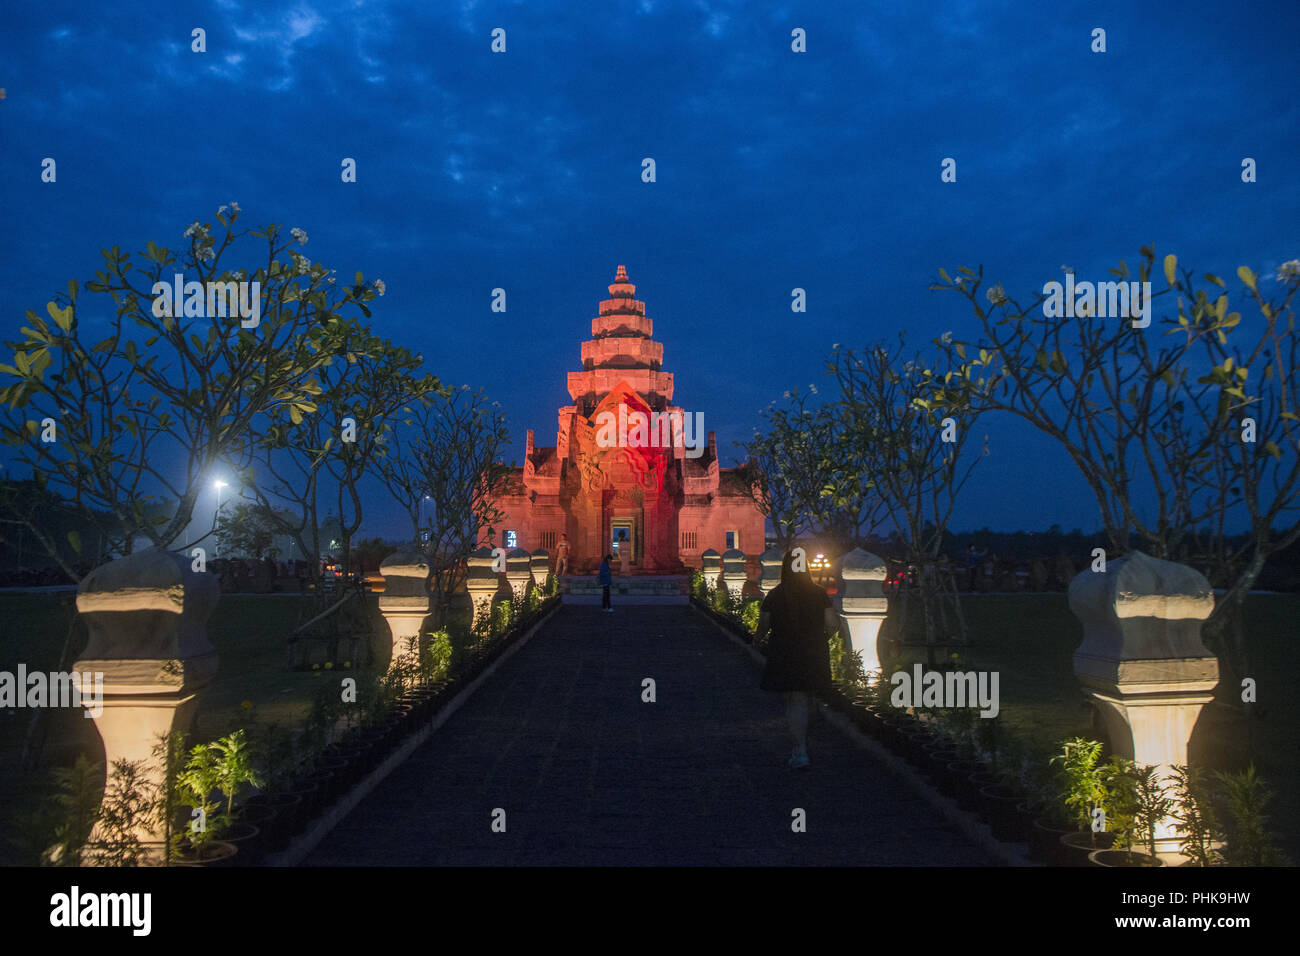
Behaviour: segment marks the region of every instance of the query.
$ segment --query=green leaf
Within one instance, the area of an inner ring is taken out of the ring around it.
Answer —
[[[80,555],[82,550],[82,543],[79,533],[74,529],[67,532],[67,539],[74,553]]]
[[[1226,287],[1226,283],[1219,277],[1213,274],[1207,273],[1203,276],[1206,280],[1221,287]]]
[[[1276,460],[1280,460],[1282,456],[1281,451],[1275,442],[1271,441],[1266,441],[1263,446],[1263,451],[1275,458]]]
[[[1248,266],[1239,266],[1236,273],[1243,283],[1253,291],[1257,291],[1255,274]]]
[[[1164,269],[1164,274],[1168,284],[1173,287],[1176,283],[1177,275],[1176,276],[1177,258],[1175,254],[1169,254],[1165,256],[1163,263]]]

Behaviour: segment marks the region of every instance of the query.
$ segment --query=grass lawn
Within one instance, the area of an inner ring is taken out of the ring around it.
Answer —
[[[1065,593],[963,595],[963,614],[975,646],[966,654],[965,670],[999,671],[1001,716],[1005,735],[1026,751],[1043,757],[1057,751],[1056,742],[1073,735],[1105,739],[1072,672],[1071,655],[1082,639],[1082,627],[1069,611]],[[1300,618],[1300,595],[1250,595],[1246,608],[1247,632],[1257,669],[1258,718],[1248,724],[1230,702],[1239,698],[1240,688],[1220,686],[1218,699],[1203,710],[1188,747],[1192,764],[1232,772],[1252,763],[1277,795],[1268,809],[1272,829],[1292,861],[1300,863],[1300,758],[1294,745],[1300,729],[1300,700],[1290,692],[1300,677],[1300,643],[1295,639]],[[896,665],[910,668],[913,659],[924,661],[924,649],[905,646]],[[909,638],[921,639],[912,626],[918,616],[908,621]]]

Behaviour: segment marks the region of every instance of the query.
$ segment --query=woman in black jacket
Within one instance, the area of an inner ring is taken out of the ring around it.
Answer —
[[[790,768],[805,768],[809,763],[806,740],[809,715],[815,692],[830,690],[831,684],[828,636],[839,628],[838,615],[824,589],[814,583],[806,569],[794,571],[795,553],[787,552],[783,559],[780,584],[767,595],[761,606],[757,632],[759,638],[772,631],[760,687],[766,691],[785,692],[787,717],[793,748],[789,763]]]

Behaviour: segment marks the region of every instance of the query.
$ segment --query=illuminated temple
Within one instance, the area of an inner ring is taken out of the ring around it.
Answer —
[[[544,549],[554,554],[562,534],[568,534],[570,571],[591,571],[605,553],[628,552],[632,569],[642,572],[672,572],[701,565],[700,554],[710,548],[723,552],[734,547],[755,556],[764,550],[764,518],[741,484],[735,469],[719,468],[715,432],[702,433],[703,415],[674,405],[674,374],[662,370],[663,345],[652,338],[653,324],[621,264],[591,326],[591,338],[581,344],[582,370],[568,372],[567,387],[573,403],[559,408],[555,445],[536,446],[532,429],[527,432],[523,466],[512,469],[493,501],[506,516],[491,529],[492,543],[509,548]],[[650,428],[637,428],[638,421],[652,423]]]

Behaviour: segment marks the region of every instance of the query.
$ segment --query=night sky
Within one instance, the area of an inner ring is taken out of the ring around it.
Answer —
[[[830,388],[823,367],[834,343],[853,348],[905,328],[916,345],[947,330],[973,335],[969,306],[956,295],[926,289],[939,267],[974,266],[1026,299],[1069,265],[1080,279],[1097,280],[1145,244],[1224,277],[1249,264],[1271,294],[1278,264],[1300,256],[1300,101],[1296,89],[1298,3],[799,3],[687,2],[217,3],[9,3],[0,40],[0,338],[15,338],[25,309],[38,309],[72,278],[90,278],[106,245],[141,250],[149,239],[178,249],[185,226],[235,199],[245,227],[273,221],[309,234],[303,254],[344,274],[383,278],[388,294],[375,303],[374,329],[419,352],[446,383],[480,385],[504,406],[520,457],[526,428],[551,445],[566,379],[618,263],[626,264],[676,377],[675,403],[703,414],[729,464],[769,403],[792,386]],[[1096,528],[1096,505],[1063,454],[1018,423],[990,420],[991,452],[968,487],[953,528]],[[404,531],[396,508],[375,509],[363,532],[397,537]],[[807,289],[808,314],[791,314],[792,288]],[[42,158],[57,159],[57,183],[41,183]],[[356,158],[357,183],[340,182],[342,158]],[[957,159],[957,183],[940,182],[943,158]],[[490,311],[493,288],[507,289],[508,312]],[[1242,158],[1257,160],[1258,182],[1241,182]],[[192,28],[205,28],[207,53],[191,53]],[[657,182],[641,182],[642,158],[656,159]],[[793,28],[806,30],[807,53],[791,52]],[[506,53],[491,53],[491,31],[506,30]],[[1091,52],[1093,28],[1106,29],[1106,53]]]

